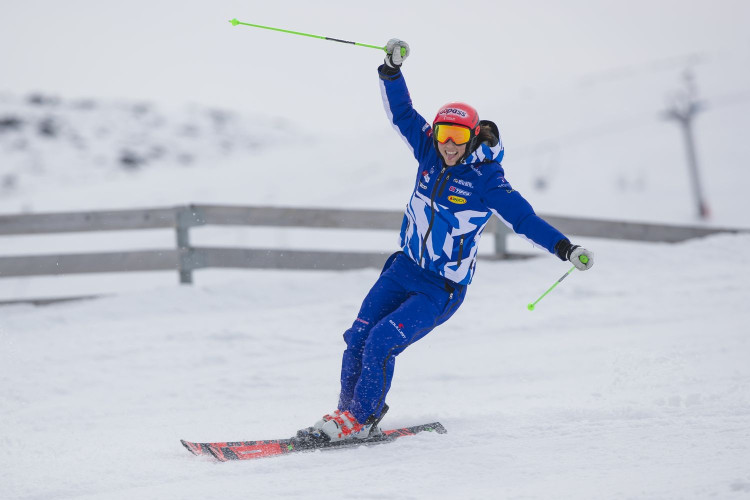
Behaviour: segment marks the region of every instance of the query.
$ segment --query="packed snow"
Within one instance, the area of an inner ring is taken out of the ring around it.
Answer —
[[[381,446],[291,455],[253,462],[221,463],[190,455],[178,441],[252,440],[288,437],[335,407],[343,338],[379,270],[337,272],[200,270],[192,287],[177,286],[177,273],[163,272],[0,279],[0,301],[96,294],[103,298],[36,307],[27,304],[0,306],[0,499],[355,498],[649,498],[743,498],[750,495],[750,312],[746,306],[750,276],[750,234],[722,234],[672,245],[574,237],[597,255],[593,270],[573,273],[531,311],[525,309],[570,267],[510,236],[510,249],[532,258],[501,262],[485,259],[493,244],[485,237],[475,278],[463,306],[453,318],[398,357],[385,428],[441,421],[448,434],[423,434]],[[76,2],[16,2],[0,15],[0,107],[0,214],[153,207],[198,203],[400,210],[413,187],[414,160],[384,117],[375,69],[383,57],[375,50],[228,25],[230,18],[381,45],[394,35],[410,42],[412,53],[403,68],[416,108],[427,117],[448,100],[466,100],[499,125],[504,141],[506,178],[543,214],[748,228],[747,159],[750,155],[750,53],[746,39],[750,3],[730,0],[689,4],[571,0],[563,4],[478,1],[458,17],[455,2],[435,0],[386,6],[333,0],[314,4],[297,0],[259,4],[228,0],[207,3],[135,0],[126,3]],[[174,247],[174,232],[157,230],[0,237],[0,256]],[[190,231],[194,245],[325,249],[340,246],[332,230],[201,227]],[[696,146],[711,219],[696,221],[680,128],[662,115],[684,86],[690,74],[703,109],[695,121]],[[391,231],[360,231],[346,241],[348,250],[393,252],[398,228]]]
[[[0,479],[4,498],[286,498],[739,498],[750,494],[750,378],[747,295],[750,270],[747,235],[724,235],[674,245],[596,242],[598,264],[589,272],[575,272],[530,312],[524,307],[566,270],[551,256],[511,262],[480,262],[476,280],[457,315],[399,356],[385,427],[441,421],[448,430],[447,435],[423,434],[381,446],[293,455],[252,462],[218,463],[190,455],[178,440],[248,440],[287,437],[335,407],[343,332],[355,318],[359,302],[377,276],[377,270],[342,272],[246,272],[215,286],[169,287],[86,302],[41,307],[17,306],[2,308],[0,364]]]

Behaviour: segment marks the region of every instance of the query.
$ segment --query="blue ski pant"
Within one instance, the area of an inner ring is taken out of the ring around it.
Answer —
[[[372,416],[377,417],[381,414],[394,372],[395,358],[409,346],[422,338],[453,315],[462,303],[466,292],[466,286],[456,284],[436,274],[421,268],[410,258],[402,252],[397,252],[388,259],[380,276],[364,300],[357,318],[344,334],[346,349],[343,354],[341,376],[341,388],[338,409],[351,411],[358,421],[364,423]]]

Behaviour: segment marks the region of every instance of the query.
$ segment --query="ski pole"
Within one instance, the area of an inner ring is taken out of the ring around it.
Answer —
[[[575,270],[575,265],[561,277],[546,291],[534,302],[528,304],[527,309],[532,312],[535,308],[535,305],[540,301],[556,287],[560,283]],[[582,263],[586,264],[589,258],[582,254],[579,258]]]
[[[367,47],[386,51],[386,47],[366,44],[317,35],[299,32],[277,28],[242,22],[235,18],[229,21],[233,26],[242,25],[259,28],[271,30],[314,38],[349,44],[357,46]],[[402,47],[401,52],[402,57],[405,56],[406,49]]]

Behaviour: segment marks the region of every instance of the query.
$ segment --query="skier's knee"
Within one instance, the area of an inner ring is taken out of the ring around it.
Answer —
[[[396,356],[402,352],[410,343],[407,335],[402,325],[389,320],[385,322],[380,323],[369,332],[364,348],[364,356],[372,360],[375,359],[383,360],[391,356]]]
[[[357,318],[351,327],[343,333],[343,338],[346,344],[349,348],[358,347],[363,347],[369,333],[371,327],[369,322],[360,318]]]

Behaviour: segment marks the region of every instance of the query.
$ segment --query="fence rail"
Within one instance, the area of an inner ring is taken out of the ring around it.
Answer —
[[[84,212],[23,214],[17,215],[0,215],[0,235],[11,235],[80,232],[169,228],[176,226],[176,218],[181,209],[177,208],[170,208],[98,211]]]
[[[396,231],[400,226],[403,213],[398,211],[247,206],[189,205],[168,208],[12,215],[0,215],[0,236],[78,232],[157,229],[175,229],[176,244],[174,248],[158,250],[0,257],[0,278],[9,277],[91,273],[173,270],[179,273],[180,283],[192,283],[194,270],[206,268],[253,268],[338,270],[381,266],[386,255],[378,252],[361,252],[195,247],[190,244],[190,231],[192,227],[208,225],[231,226],[254,226],[384,230]],[[564,217],[540,214],[543,218],[568,235],[654,242],[676,242],[717,233],[748,232],[744,229],[699,227]],[[512,232],[494,217],[484,231],[495,236],[495,253],[488,258],[500,259],[509,257],[504,239]]]

